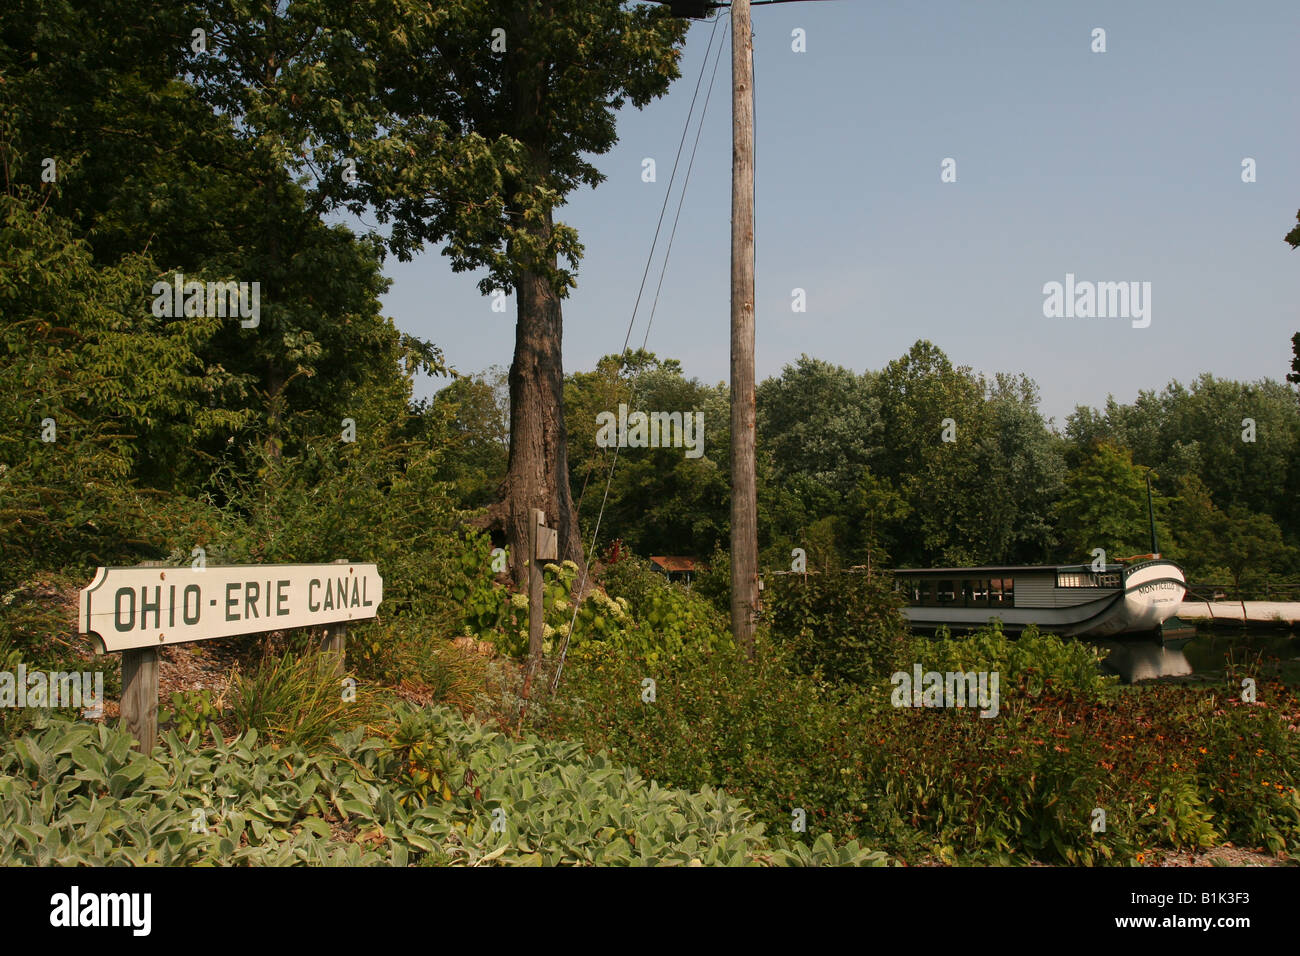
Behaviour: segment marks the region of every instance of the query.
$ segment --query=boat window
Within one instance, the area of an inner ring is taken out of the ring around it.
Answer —
[[[910,606],[923,607],[963,606],[977,608],[1014,606],[1014,582],[1012,578],[935,579],[918,577],[904,583],[899,587]]]
[[[1086,570],[1058,571],[1057,588],[1091,587],[1108,588],[1118,588],[1121,583],[1121,573],[1117,571],[1107,572],[1094,572]]]
[[[989,588],[989,604],[995,606],[1010,606],[1013,602],[1013,578],[995,578],[990,581]]]

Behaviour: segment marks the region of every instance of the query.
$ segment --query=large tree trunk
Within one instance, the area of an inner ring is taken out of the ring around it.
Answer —
[[[525,268],[515,283],[517,314],[515,349],[509,376],[511,435],[507,472],[496,506],[489,511],[489,520],[505,531],[512,580],[520,590],[528,588],[529,515],[534,507],[543,510],[548,526],[557,529],[558,560],[573,560],[585,574],[582,543],[570,490],[565,423],[563,413],[562,326],[561,299],[546,277]],[[528,144],[533,175],[544,181],[551,168],[543,106],[547,74],[527,58],[533,27],[529,14],[550,15],[549,4],[539,11],[531,2],[504,3],[513,37],[506,54],[514,96],[513,135]],[[538,248],[546,248],[554,223],[549,210],[541,223],[526,226],[540,241]],[[529,184],[510,181],[503,192],[510,197]],[[533,667],[540,649],[532,649]],[[554,268],[557,261],[553,255],[547,264]]]
[[[526,273],[516,285],[517,317],[515,352],[509,375],[511,419],[511,439],[507,473],[494,514],[508,539],[512,579],[521,589],[527,585],[528,516],[531,508],[540,508],[546,515],[548,525],[557,529],[559,560],[572,560],[584,569],[583,549],[569,482],[566,429],[563,415],[562,326],[561,301],[544,277]]]

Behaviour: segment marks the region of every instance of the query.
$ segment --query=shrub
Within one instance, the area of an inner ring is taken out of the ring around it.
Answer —
[[[1297,726],[1300,722],[1300,705],[1281,685],[1260,683],[1255,704],[1240,700],[1240,683],[1229,682],[1227,693],[1210,696],[1194,714],[1183,713],[1200,747],[1195,747],[1184,761],[1184,766],[1195,766],[1208,809],[1213,812],[1228,839],[1242,845],[1264,845],[1273,853],[1293,850],[1300,845],[1300,749],[1297,739]]]
[[[572,561],[543,566],[544,650],[554,654],[573,625],[573,636],[567,653],[570,659],[602,653],[607,648],[651,663],[663,655],[704,652],[731,644],[725,618],[707,602],[649,569],[648,563],[629,556],[614,566],[619,571],[606,575],[605,590],[591,588],[574,616],[573,598],[578,569]],[[510,596],[509,623],[500,639],[503,650],[516,657],[526,654],[528,647],[527,595],[518,592]]]
[[[507,626],[509,615],[506,589],[494,583],[495,576],[492,570],[492,549],[490,537],[472,532],[463,539],[459,553],[452,561],[452,572],[448,590],[455,607],[460,611],[463,625],[471,634],[491,639],[494,634]]]
[[[210,690],[201,689],[190,691],[179,691],[171,693],[169,704],[161,707],[158,716],[160,728],[173,727],[181,737],[188,737],[195,732],[202,738],[208,738],[215,728],[219,733],[220,710],[213,702]]]
[[[1300,704],[1278,684],[1260,684],[1260,704],[1246,704],[1192,687],[1167,685],[1110,692],[1111,679],[1097,676],[1092,651],[1040,636],[1023,644],[992,633],[977,641],[927,644],[926,669],[1005,667],[1018,701],[987,720],[971,708],[892,707],[886,684],[863,686],[819,680],[795,664],[792,648],[760,639],[753,662],[737,651],[661,656],[655,665],[608,651],[567,667],[559,695],[535,721],[540,733],[580,740],[667,786],[721,787],[753,809],[759,821],[786,833],[796,807],[806,812],[808,841],[826,833],[838,841],[851,837],[904,857],[1006,864],[1034,860],[1081,865],[1134,862],[1144,848],[1207,846],[1223,838],[1280,853],[1300,848],[1297,734]],[[643,694],[647,676],[656,682],[652,703]],[[1104,811],[1106,829],[1094,831],[1097,809]]]
[[[999,693],[1005,697],[1071,696],[1083,700],[1100,701],[1112,692],[1118,680],[1116,676],[1103,674],[1098,665],[1106,654],[1090,645],[1041,633],[1031,624],[1015,639],[1004,634],[1000,623],[995,621],[968,636],[929,638],[917,635],[911,640],[912,662],[921,664],[924,671],[951,672],[999,672]]]
[[[773,639],[790,647],[798,667],[806,673],[816,672],[831,680],[864,683],[896,671],[906,655],[909,646],[907,625],[899,610],[903,602],[890,583],[890,575],[822,574],[768,576],[763,597]]]
[[[605,648],[566,668],[560,696],[552,702],[539,726],[547,735],[576,738],[666,785],[695,789],[705,786],[723,787],[753,808],[761,822],[796,839],[811,841],[824,831],[841,839],[854,833],[889,831],[874,784],[861,773],[860,730],[873,704],[865,696],[851,696],[793,670],[788,651],[759,639],[753,661],[732,646],[706,654],[661,655],[654,665]],[[796,836],[791,830],[795,808],[805,809],[807,833]],[[648,677],[655,681],[654,703],[644,701],[643,682]]]
[[[378,622],[355,630],[348,636],[347,661],[359,679],[393,687],[426,703],[441,703],[467,710],[484,687],[488,662],[482,655],[462,651],[451,644],[452,629],[449,623],[440,628],[433,621],[417,622],[406,618],[391,622]]]
[[[717,611],[729,618],[731,594],[731,566],[729,553],[718,547],[695,576],[692,585],[692,591],[709,602]]]

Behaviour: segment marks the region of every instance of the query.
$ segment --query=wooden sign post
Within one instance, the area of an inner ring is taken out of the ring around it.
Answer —
[[[159,697],[158,672],[158,652],[155,647],[129,649],[122,653],[122,681],[123,687],[120,706],[121,723],[136,740],[135,749],[148,753],[157,737],[157,720]]]
[[[526,697],[534,674],[543,657],[544,633],[543,580],[542,561],[554,560],[558,557],[557,530],[545,527],[545,513],[539,509],[532,509],[529,524],[529,663],[524,696]]]
[[[79,631],[91,637],[97,653],[123,653],[122,722],[135,737],[138,749],[148,752],[157,740],[158,650],[160,646],[302,627],[328,627],[321,648],[339,654],[338,672],[342,674],[347,622],[374,617],[383,597],[383,582],[375,565],[340,562],[323,565],[301,565],[99,568],[92,582],[80,592]]]
[[[336,676],[343,677],[345,670],[347,624],[343,622],[335,622],[325,627],[320,645],[320,652],[325,653],[331,653],[336,655]],[[346,560],[340,559],[334,564],[347,564]]]

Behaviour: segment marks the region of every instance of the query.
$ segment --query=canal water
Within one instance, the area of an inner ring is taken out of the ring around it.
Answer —
[[[1230,665],[1251,668],[1262,677],[1275,677],[1292,687],[1300,686],[1300,635],[1293,631],[1255,629],[1198,627],[1195,636],[1180,649],[1162,647],[1154,642],[1101,642],[1100,646],[1111,650],[1107,662],[1127,683],[1154,680],[1200,683],[1221,681]]]
[[[1230,663],[1240,665],[1255,662],[1265,665],[1265,669],[1280,668],[1287,682],[1294,685],[1300,675],[1300,633],[1277,630],[1262,630],[1248,631],[1238,628],[1211,628],[1199,627],[1195,637],[1184,646],[1183,653],[1192,667],[1193,675],[1202,678],[1220,679]]]

